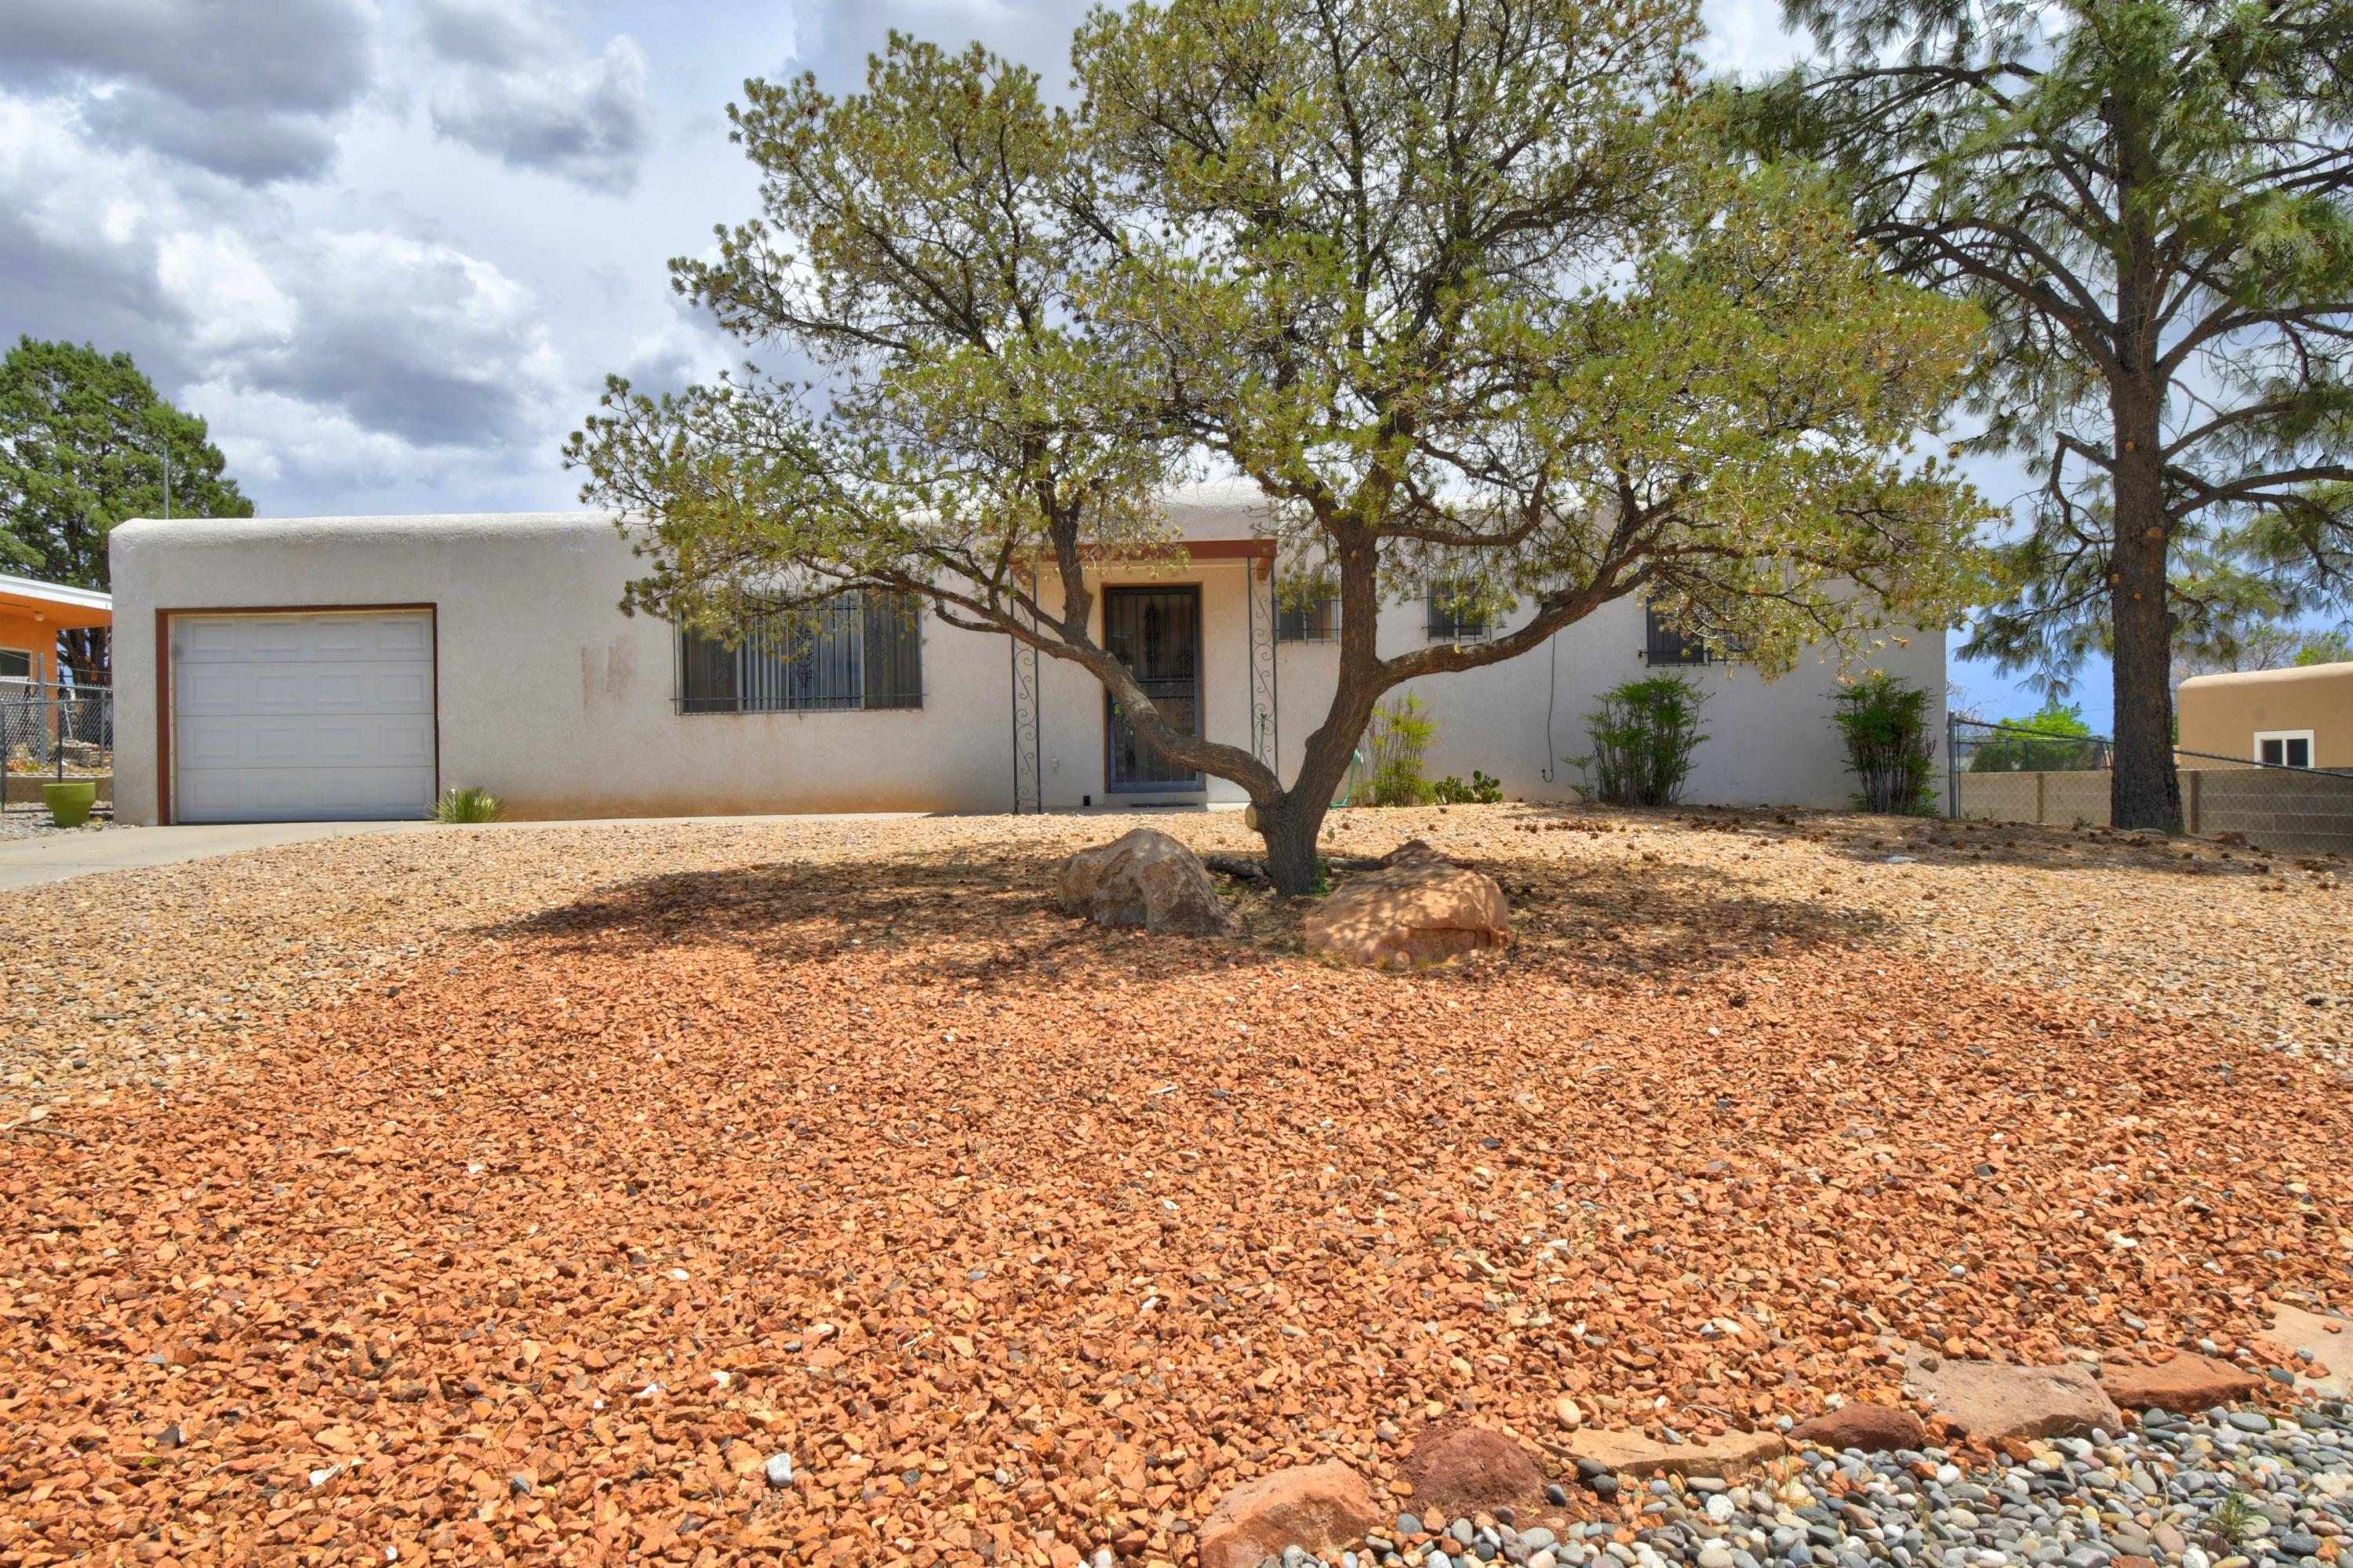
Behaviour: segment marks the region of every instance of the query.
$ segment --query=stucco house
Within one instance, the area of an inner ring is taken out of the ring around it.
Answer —
[[[2178,743],[2187,767],[2227,766],[2221,759],[2243,759],[2248,763],[2353,771],[2353,662],[2334,662],[2301,667],[2210,674],[2185,679],[2177,692]]]
[[[58,656],[58,633],[63,630],[107,627],[112,620],[111,600],[108,593],[40,581],[11,575],[0,575],[0,681],[55,683],[64,679]]]
[[[1099,683],[1073,665],[1017,651],[1007,638],[961,630],[880,595],[844,602],[812,643],[790,650],[719,647],[616,609],[625,582],[645,567],[607,514],[557,514],[130,522],[113,531],[118,820],[130,822],[400,817],[425,813],[441,789],[483,786],[532,819],[885,810],[963,811],[1243,803],[1236,786],[1171,768],[1127,735]],[[1570,800],[1586,715],[1600,691],[1660,665],[1686,665],[1715,693],[1689,798],[1731,803],[1844,804],[1852,788],[1829,716],[1837,664],[1826,656],[1772,683],[1683,642],[1636,602],[1620,601],[1517,661],[1418,683],[1437,726],[1428,775],[1490,773],[1514,797]],[[1291,769],[1329,699],[1338,662],[1330,609],[1283,609],[1246,496],[1213,491],[1170,499],[1186,559],[1105,566],[1095,572],[1097,634],[1129,659],[1167,708]],[[1486,634],[1419,602],[1385,609],[1378,634],[1386,649]],[[1875,662],[1942,694],[1946,636],[1926,630],[1885,647]]]

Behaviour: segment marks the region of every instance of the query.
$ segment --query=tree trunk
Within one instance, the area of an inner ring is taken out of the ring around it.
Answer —
[[[1291,897],[1311,895],[1318,880],[1317,840],[1328,806],[1328,800],[1316,800],[1294,786],[1273,809],[1259,808],[1258,827],[1266,847],[1266,863],[1269,878],[1277,893]]]
[[[111,640],[109,628],[68,629],[59,633],[58,654],[76,686],[95,688],[111,684]]]
[[[1267,847],[1268,874],[1277,892],[1285,896],[1309,896],[1318,882],[1316,844],[1335,791],[1347,771],[1380,691],[1361,665],[1351,671],[1348,614],[1355,613],[1368,625],[1375,618],[1369,566],[1358,565],[1356,599],[1344,600],[1342,673],[1325,720],[1307,739],[1299,768],[1290,787],[1271,800],[1257,800],[1259,829]],[[1370,631],[1359,630],[1357,656],[1369,664],[1374,657]]]
[[[2170,666],[2173,619],[2168,593],[2168,536],[2158,445],[2159,426],[2155,398],[2129,395],[2117,398],[2114,535],[2110,577],[2115,744],[2111,786],[2111,821],[2118,828],[2181,832],[2182,808],[2175,762]]]
[[[2161,449],[2167,376],[2158,369],[2161,289],[2158,249],[2145,196],[2160,179],[2147,120],[2128,95],[2117,94],[2101,108],[2115,131],[2118,174],[2115,360],[2108,388],[2113,427],[2112,551],[2108,573],[2115,737],[2111,781],[2111,821],[2116,827],[2179,832],[2182,812],[2174,758],[2170,659],[2173,623],[2168,589],[2169,530]]]

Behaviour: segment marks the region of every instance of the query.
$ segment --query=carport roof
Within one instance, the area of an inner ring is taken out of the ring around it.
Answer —
[[[81,628],[111,625],[112,613],[111,598],[107,593],[0,574],[0,608],[33,614],[35,619],[63,628]]]

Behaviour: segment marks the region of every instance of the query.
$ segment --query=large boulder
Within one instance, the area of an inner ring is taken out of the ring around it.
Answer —
[[[1226,1492],[1201,1524],[1198,1533],[1199,1568],[1253,1568],[1294,1544],[1317,1556],[1332,1559],[1386,1521],[1363,1478],[1343,1462],[1326,1462],[1278,1471]]]
[[[1236,930],[1235,919],[1218,895],[1201,862],[1189,848],[1168,835],[1148,828],[1137,828],[1108,844],[1073,853],[1059,873],[1059,903],[1065,913],[1084,917],[1103,926],[1140,927],[1148,931],[1195,936],[1229,936]]]
[[[2097,1427],[2114,1433],[2121,1428],[2120,1412],[2090,1372],[2080,1366],[2021,1366],[1988,1361],[1955,1360],[1915,1349],[1905,1357],[1905,1376],[1907,1393],[1927,1403],[1933,1414],[1947,1420],[1967,1436],[1992,1444],[2005,1438],[2039,1438],[2082,1436]]]
[[[1492,878],[1443,859],[1418,840],[1395,850],[1383,867],[1354,875],[1306,916],[1302,931],[1309,952],[1366,965],[1405,968],[1444,961],[1466,951],[1506,946],[1510,934],[1509,909],[1501,888]]]
[[[1399,1468],[1417,1505],[1434,1505],[1454,1514],[1476,1512],[1533,1498],[1542,1491],[1545,1478],[1532,1457],[1517,1443],[1499,1432],[1475,1427],[1459,1427],[1448,1432],[1422,1435],[1404,1457]]]
[[[2105,1364],[2098,1371],[2103,1390],[2118,1407],[2130,1410],[2161,1409],[2179,1414],[2193,1414],[2251,1398],[2262,1388],[2263,1379],[2229,1362],[2193,1353],[2182,1353],[2159,1365]]]
[[[1792,1439],[1840,1451],[1887,1452],[1920,1448],[1926,1440],[1923,1423],[1911,1412],[1901,1407],[1857,1401],[1797,1424],[1788,1436]]]

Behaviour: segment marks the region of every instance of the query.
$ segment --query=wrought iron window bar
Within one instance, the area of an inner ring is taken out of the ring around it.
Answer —
[[[1340,627],[1340,602],[1336,596],[1326,597],[1298,604],[1278,604],[1276,618],[1278,641],[1282,642],[1326,643],[1338,641]]]
[[[1473,587],[1456,581],[1447,580],[1431,584],[1426,591],[1426,634],[1430,641],[1483,641],[1493,633],[1490,619],[1483,608],[1476,608],[1478,596]]]
[[[923,705],[921,605],[910,595],[860,590],[830,599],[797,624],[753,631],[733,647],[687,630],[681,632],[677,710],[687,715],[916,709]]]

